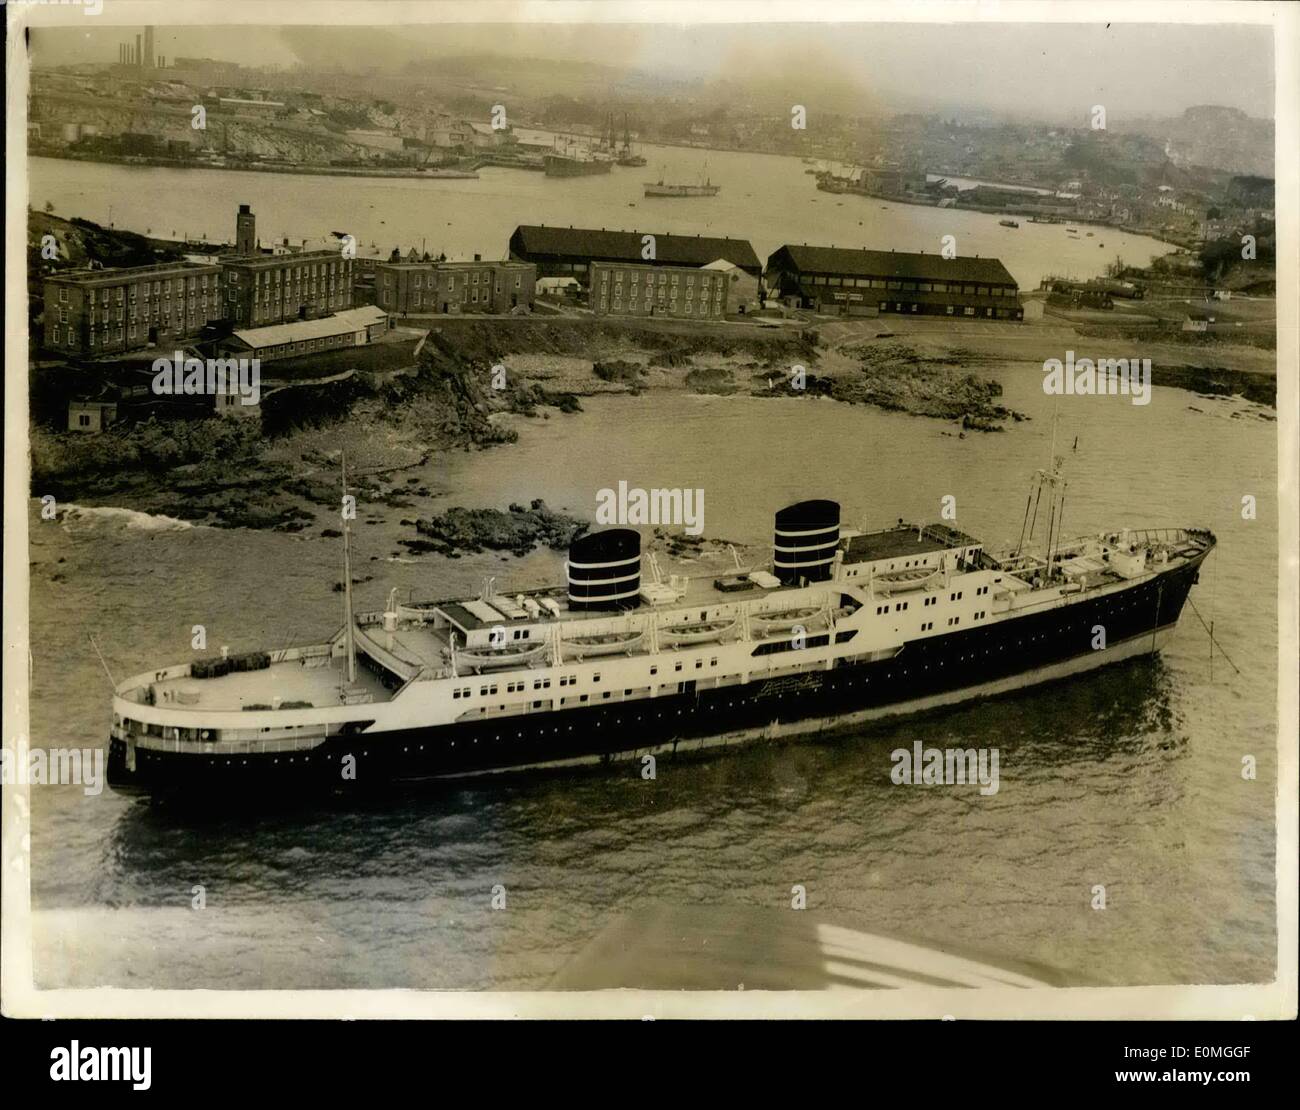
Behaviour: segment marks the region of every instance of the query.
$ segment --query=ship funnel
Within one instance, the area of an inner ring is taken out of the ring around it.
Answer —
[[[570,610],[609,610],[633,608],[639,604],[640,578],[640,535],[636,530],[617,528],[580,536],[570,545],[567,572],[569,606]]]
[[[840,539],[840,505],[831,500],[806,500],[784,508],[775,514],[775,540],[774,573],[783,585],[797,585],[801,580],[826,581],[832,577],[835,553]]]

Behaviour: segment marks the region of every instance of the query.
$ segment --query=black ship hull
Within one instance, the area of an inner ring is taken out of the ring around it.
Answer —
[[[439,726],[334,737],[308,752],[269,754],[184,754],[137,749],[135,770],[127,770],[125,743],[111,739],[107,781],[119,791],[155,793],[225,793],[227,798],[260,791],[296,796],[313,790],[350,791],[408,779],[439,778],[633,758],[649,753],[689,751],[756,738],[781,738],[829,730],[872,718],[923,711],[1065,678],[1154,651],[1176,624],[1205,556],[1122,591],[951,634],[909,641],[895,657],[877,662],[840,663],[829,669],[752,680],[749,684],[700,688],[685,670],[677,694]],[[1105,629],[1106,648],[1094,648],[1097,625]]]

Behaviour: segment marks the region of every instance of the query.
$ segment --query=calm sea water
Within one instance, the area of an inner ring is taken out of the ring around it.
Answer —
[[[76,788],[33,789],[33,899],[42,916],[36,970],[42,986],[540,988],[612,919],[651,906],[788,907],[792,884],[806,885],[810,912],[839,924],[1029,959],[1111,984],[1262,982],[1273,975],[1276,616],[1275,426],[1240,406],[1159,387],[1146,409],[1119,398],[1062,400],[1058,443],[1072,446],[1066,532],[1124,525],[1205,523],[1221,541],[1192,596],[1242,673],[1217,658],[1211,680],[1206,637],[1189,609],[1164,655],[1003,699],[785,745],[757,744],[705,758],[660,762],[657,781],[643,782],[635,768],[595,769],[412,790],[378,806],[318,808],[279,815],[186,817],[108,793],[89,799]],[[518,445],[434,460],[425,477],[453,493],[420,506],[498,505],[534,497],[591,516],[597,489],[617,483],[704,487],[708,535],[765,544],[773,509],[799,496],[837,497],[849,523],[935,516],[943,494],[957,497],[959,525],[993,543],[1017,534],[1028,475],[1048,457],[1051,409],[1032,370],[1003,373],[1007,403],[1035,418],[1002,434],[956,439],[938,422],[828,402],[660,395],[591,399],[581,415],[519,421]],[[108,684],[86,640],[94,630],[118,675],[188,657],[191,624],[235,649],[330,635],[340,624],[337,540],[182,526],[112,511],[43,524],[32,510],[32,738],[40,746],[104,744],[110,716]],[[504,588],[557,579],[559,556],[389,559],[410,510],[385,510],[358,534],[359,608],[379,607],[390,584],[426,596],[476,589],[487,572]],[[1000,748],[1001,792],[891,785],[889,751],[920,740],[929,745]],[[313,179],[256,178],[266,189],[316,189]],[[1259,758],[1258,782],[1241,780],[1242,755]],[[1258,497],[1258,520],[1240,519],[1244,493]],[[1090,909],[1091,887],[1106,885],[1108,909]],[[489,905],[495,883],[509,892],[505,912]],[[195,885],[205,888],[206,910],[190,909]]]
[[[458,257],[504,257],[513,228],[522,223],[729,236],[748,239],[762,260],[783,243],[938,252],[944,235],[954,235],[960,255],[999,256],[1023,288],[1034,288],[1046,273],[1095,276],[1119,254],[1129,264],[1143,265],[1171,248],[1151,239],[1097,227],[1093,238],[1069,239],[1063,226],[1022,223],[1019,229],[1000,228],[997,215],[894,204],[871,198],[820,193],[800,160],[782,156],[646,147],[646,168],[615,167],[609,175],[563,180],[528,171],[486,167],[477,180],[360,179],[213,170],[175,170],[44,159],[30,159],[30,204],[39,210],[49,201],[59,215],[81,217],[163,237],[233,241],[235,212],[240,203],[252,204],[262,244],[315,238],[336,231],[354,234],[362,248],[420,247]],[[644,198],[643,181],[694,181],[706,176],[723,189],[713,198]]]

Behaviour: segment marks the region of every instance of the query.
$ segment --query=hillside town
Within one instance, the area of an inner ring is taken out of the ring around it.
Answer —
[[[545,94],[526,66],[510,66],[508,83],[484,89],[472,67],[365,75],[253,66],[209,58],[159,55],[154,46],[154,29],[146,26],[118,43],[117,60],[34,70],[28,140],[33,155],[148,165],[293,173],[472,178],[489,165],[561,175],[608,170],[609,164],[644,165],[643,143],[801,156],[809,166],[809,187],[835,193],[855,192],[901,202],[963,208],[1050,221],[1083,221],[1150,235],[1187,248],[1245,232],[1257,234],[1274,223],[1272,121],[1252,119],[1237,109],[1198,105],[1171,119],[1082,119],[1077,127],[914,113],[862,117],[829,110],[818,115],[816,128],[791,128],[789,111],[755,96],[704,107],[695,95],[651,93],[631,83],[617,96]]]

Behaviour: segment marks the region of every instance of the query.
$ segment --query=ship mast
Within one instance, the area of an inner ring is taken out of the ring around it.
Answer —
[[[346,451],[342,450],[342,457],[342,522],[344,557],[345,640],[347,661],[347,680],[349,685],[354,684],[356,679],[356,665],[352,597],[352,581],[350,543],[350,522],[347,503]]]
[[[1059,547],[1060,541],[1066,483],[1064,478],[1063,467],[1064,460],[1056,455],[1057,428],[1059,416],[1059,396],[1053,414],[1051,452],[1049,459],[1049,468],[1044,474],[1044,479],[1051,484],[1048,531],[1046,541],[1046,557],[1047,579],[1050,583],[1053,573],[1053,555],[1055,547]]]

